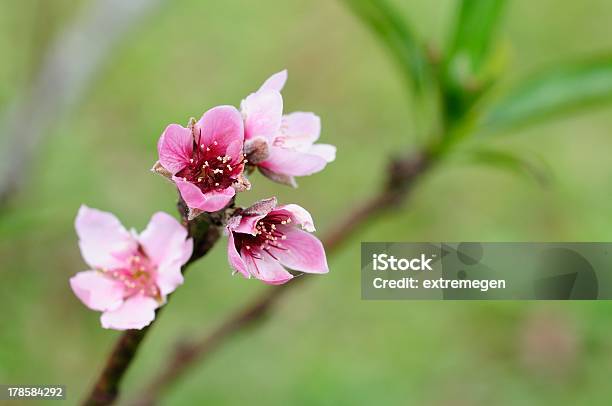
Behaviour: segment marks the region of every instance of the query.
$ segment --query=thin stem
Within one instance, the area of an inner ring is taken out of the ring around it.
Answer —
[[[230,316],[210,333],[189,343],[180,344],[168,363],[159,369],[160,373],[151,381],[134,401],[133,405],[144,406],[156,404],[161,395],[170,387],[190,368],[197,362],[203,361],[232,336],[264,319],[279,298],[293,287],[309,279],[305,274],[301,277],[292,279],[290,283],[270,288]],[[386,211],[403,203],[416,182],[433,166],[428,156],[417,155],[395,160],[389,168],[386,187],[377,195],[367,200],[355,209],[332,229],[323,241],[328,254],[335,252],[362,227]]]

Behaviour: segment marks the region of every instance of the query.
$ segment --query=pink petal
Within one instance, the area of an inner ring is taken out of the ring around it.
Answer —
[[[75,222],[75,226],[79,239],[79,244],[83,258],[91,267],[99,269],[106,268],[115,268],[123,265],[124,259],[137,249],[137,242],[113,214],[90,208],[84,205],[80,207]]]
[[[279,206],[270,213],[273,214],[283,214],[289,216],[294,224],[298,224],[305,230],[309,232],[314,232],[315,228],[313,220],[311,214],[307,210],[300,206],[295,204],[289,204],[285,205]]]
[[[158,148],[159,160],[162,166],[173,174],[177,173],[187,165],[192,157],[193,151],[193,138],[190,129],[181,126],[177,124],[170,124],[165,130],[158,142]]]
[[[285,84],[287,79],[287,69],[276,73],[269,77],[260,88],[259,91],[266,90],[274,90],[280,93]]]
[[[248,96],[241,104],[242,112],[245,117],[245,139],[250,139],[259,136],[270,139],[279,133],[281,123],[283,104],[282,97],[279,92],[272,90],[265,90],[259,91]]]
[[[180,267],[188,260],[192,252],[193,244],[191,240],[187,238],[187,231],[185,227],[174,218],[168,214],[161,212],[157,212],[151,218],[146,228],[140,235],[139,240],[145,251],[154,264],[160,266],[171,263],[178,262]]]
[[[217,106],[205,112],[201,119],[196,123],[196,130],[200,131],[199,143],[210,147],[215,141],[220,149],[225,152],[229,146],[237,142],[240,146],[244,140],[244,130],[242,117],[239,111],[233,106]]]
[[[242,161],[243,145],[244,143],[242,139],[238,140],[236,140],[228,145],[227,150],[226,148],[225,154],[231,158],[230,163],[234,164],[234,163]]]
[[[274,147],[270,147],[268,159],[258,165],[275,173],[292,176],[306,176],[321,171],[326,165],[328,161],[317,155],[301,152],[290,149]]]
[[[227,249],[228,257],[228,261],[231,267],[238,272],[240,272],[244,277],[249,278],[249,273],[247,267],[245,263],[237,251],[235,245],[234,237],[232,232],[230,230],[228,238],[228,251]]]
[[[264,199],[258,201],[246,209],[239,215],[233,217],[232,221],[228,221],[228,228],[233,231],[236,232],[254,235],[256,234],[256,223],[270,213],[277,205],[277,201],[275,197]]]
[[[257,222],[261,219],[265,217],[265,213],[261,215],[245,216],[241,216],[240,222],[233,227],[232,228],[234,232],[255,235],[257,230],[255,229]]]
[[[158,306],[157,301],[152,298],[145,296],[135,296],[126,300],[121,307],[115,310],[104,312],[101,317],[101,323],[104,328],[117,330],[138,329],[142,329],[151,323],[155,317],[155,310]]]
[[[320,137],[321,125],[320,118],[313,113],[305,112],[296,112],[283,116],[281,131],[283,135],[274,140],[274,146],[283,146],[289,148],[294,148],[304,152]]]
[[[332,145],[326,144],[316,144],[311,146],[307,152],[315,155],[319,156],[324,159],[329,163],[334,161],[336,157],[336,147]]]
[[[179,260],[172,262],[166,262],[157,269],[156,283],[160,290],[163,297],[173,292],[179,286],[183,284],[184,280],[181,269],[184,263]],[[187,240],[191,243],[188,245],[192,246],[192,240]]]
[[[118,308],[123,302],[124,289],[122,284],[115,281],[103,275],[101,272],[91,270],[78,273],[70,279],[70,286],[77,297],[90,309],[100,311],[113,310]]]
[[[230,201],[235,194],[235,190],[231,187],[225,189],[220,191],[211,191],[204,193],[195,185],[175,176],[173,180],[177,186],[183,198],[189,207],[198,209],[209,212],[217,211],[225,207]]]
[[[294,277],[286,271],[279,262],[263,251],[260,254],[260,258],[256,259],[243,248],[242,257],[245,261],[249,273],[258,279],[268,284],[275,285],[284,284]]]
[[[287,238],[281,242],[282,247],[287,249],[270,248],[272,254],[285,266],[293,270],[311,273],[328,273],[328,268],[325,251],[322,244],[317,238],[306,232],[295,228],[288,228],[283,230]]]

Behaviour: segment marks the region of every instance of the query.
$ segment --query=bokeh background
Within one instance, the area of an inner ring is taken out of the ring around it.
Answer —
[[[23,185],[0,215],[0,382],[27,384],[58,383],[68,385],[68,404],[77,403],[90,387],[119,333],[101,329],[97,313],[87,310],[70,291],[67,278],[84,268],[72,223],[80,203],[116,213],[125,225],[142,229],[154,211],[176,212],[173,186],[148,172],[156,159],[156,140],[168,122],[183,123],[216,104],[236,104],[272,73],[287,67],[290,77],[284,92],[286,111],[316,111],[324,122],[321,141],[338,145],[337,160],[321,173],[299,180],[300,188],[293,190],[253,175],[253,190],[238,197],[243,204],[276,194],[281,202],[295,202],[312,211],[321,237],[349,209],[378,190],[390,153],[414,147],[420,139],[417,111],[384,47],[341,1],[320,0],[212,1],[166,1],[129,30],[105,60],[93,83],[53,128],[40,128],[45,134],[25,172]],[[413,404],[438,405],[497,404],[608,404],[612,395],[612,305],[607,302],[376,302],[360,300],[359,241],[612,241],[612,110],[605,107],[472,142],[542,155],[551,169],[552,181],[545,187],[525,178],[490,167],[444,162],[420,183],[405,206],[359,232],[330,261],[330,274],[312,280],[285,296],[263,327],[241,333],[185,378],[164,398],[165,405],[217,404]],[[498,35],[509,59],[500,86],[509,84],[541,66],[612,51],[612,4],[609,0],[557,1],[511,0]],[[141,350],[123,385],[126,394],[134,393],[160,368],[179,336],[200,335],[266,287],[258,282],[231,276],[223,241],[204,259],[190,268],[184,285],[177,292]],[[46,48],[89,2],[82,0],[3,0],[0,4],[0,111],[27,89],[38,70]],[[433,47],[444,47],[456,4],[455,0],[393,2]]]

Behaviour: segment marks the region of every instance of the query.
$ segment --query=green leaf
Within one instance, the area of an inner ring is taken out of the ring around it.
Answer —
[[[484,119],[482,125],[485,130],[496,131],[524,125],[602,104],[612,100],[612,55],[595,60],[554,67],[535,75],[531,78],[516,86],[496,103]]]
[[[345,0],[349,6],[379,37],[386,45],[399,65],[404,77],[417,93],[421,93],[426,88],[431,76],[431,69],[426,53],[417,40],[407,23],[400,17],[400,13],[392,8],[385,0]]]
[[[454,34],[453,34],[448,52],[449,60],[452,64],[456,62],[460,64],[463,63],[467,64],[468,73],[472,75],[476,74],[486,60],[488,56],[491,44],[495,36],[496,29],[506,2],[505,0],[464,0],[461,1],[455,24]]]
[[[450,123],[460,120],[479,98],[483,95],[500,73],[500,52],[491,53],[491,47],[495,38],[495,32],[502,15],[506,0],[461,0],[455,22],[455,27],[451,38],[444,67],[444,103],[446,119]]]
[[[551,170],[542,158],[532,153],[526,153],[518,154],[502,150],[487,148],[478,148],[480,149],[470,150],[465,157],[469,163],[493,166],[501,169],[508,170],[520,175],[526,175],[536,180],[542,186],[550,185],[552,178]]]

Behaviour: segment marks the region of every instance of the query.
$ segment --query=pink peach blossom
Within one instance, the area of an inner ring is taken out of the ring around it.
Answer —
[[[231,217],[227,225],[229,235],[228,248],[228,259],[231,266],[237,272],[247,278],[255,277],[269,284],[283,284],[293,278],[292,274],[288,272],[285,268],[308,273],[328,273],[328,267],[325,253],[322,243],[309,233],[315,230],[311,215],[304,209],[298,205],[292,204],[277,206],[276,197],[260,201]]]
[[[248,182],[242,176],[244,165],[243,151],[244,131],[242,118],[237,109],[231,106],[218,106],[207,111],[198,122],[191,124],[188,129],[177,124],[169,125],[159,139],[158,146],[159,160],[154,169],[159,165],[165,169],[168,175],[177,186],[183,199],[190,208],[211,212],[219,210],[226,206],[235,194],[236,189],[241,190],[249,187]]]
[[[283,116],[283,100],[280,93],[287,79],[287,71],[284,70],[273,75],[255,92],[251,94],[242,101],[241,106],[245,129],[245,150],[255,149],[250,146],[256,144],[260,150],[265,144],[265,153],[261,153],[253,159],[250,155],[249,160],[252,165],[257,166],[264,175],[274,180],[295,186],[294,177],[309,175],[320,171],[330,162],[334,161],[336,150],[334,146],[326,144],[314,144],[319,138],[321,129],[320,118],[312,112],[295,112]]]
[[[75,223],[82,255],[91,270],[80,272],[70,279],[71,288],[77,297],[90,309],[103,312],[101,316],[101,323],[103,327],[117,330],[140,329],[150,324],[155,317],[155,310],[165,303],[167,296],[183,283],[181,268],[192,255],[193,241],[187,238],[187,231],[176,219],[163,212],[155,213],[144,231],[138,235],[134,230],[127,231],[113,214],[82,206],[80,207]]]

